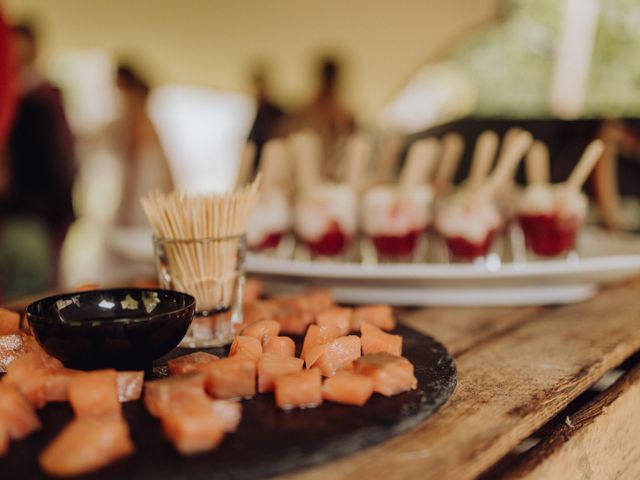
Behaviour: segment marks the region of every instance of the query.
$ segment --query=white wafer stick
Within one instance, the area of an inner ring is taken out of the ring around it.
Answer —
[[[436,190],[439,194],[444,194],[450,188],[464,151],[465,145],[463,137],[459,134],[454,132],[450,132],[445,135],[442,140],[442,155],[434,176],[434,183]]]
[[[262,176],[262,191],[277,188],[284,189],[288,186],[289,180],[289,175],[287,157],[287,150],[284,140],[280,139],[272,139],[266,142],[262,150],[261,168]]]
[[[507,130],[502,139],[502,143],[498,157],[498,163],[501,158],[514,140],[518,137],[519,133],[524,130],[519,127],[512,127]]]
[[[529,132],[523,131],[519,131],[505,147],[495,168],[484,184],[480,188],[482,194],[490,197],[494,195],[498,188],[506,183],[514,175],[517,165],[530,147],[533,140],[532,136]]]
[[[361,190],[365,183],[365,174],[371,154],[372,148],[370,137],[362,133],[355,133],[348,138],[345,150],[345,154],[344,158],[345,166],[344,183],[351,187],[357,191]]]
[[[494,163],[499,141],[498,135],[493,130],[487,130],[480,134],[477,139],[471,164],[469,176],[467,184],[470,188],[475,188],[481,185],[485,180]]]
[[[405,189],[421,185],[428,181],[430,178],[436,163],[440,149],[440,142],[434,138],[429,138],[416,141],[411,146],[408,153],[406,162],[400,175],[399,184],[399,189]]]
[[[580,190],[600,158],[601,158],[604,151],[604,141],[597,139],[591,142],[588,146],[566,182],[566,185],[570,188],[576,190]]]
[[[320,137],[316,132],[310,130],[306,130],[291,135],[288,139],[288,144],[293,160],[295,174],[297,187],[300,191],[307,191],[311,189],[322,182],[321,166],[322,154],[322,145]]]
[[[399,159],[399,157],[405,141],[405,136],[395,132],[390,132],[384,140],[380,149],[380,153],[378,157],[374,179],[374,183],[390,183],[395,173]]]
[[[549,183],[550,179],[549,168],[549,152],[546,146],[543,142],[536,140],[527,154],[525,162],[526,174],[527,180],[529,184],[544,184]]]

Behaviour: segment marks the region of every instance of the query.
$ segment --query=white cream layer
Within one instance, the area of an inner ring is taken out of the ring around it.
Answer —
[[[517,204],[517,212],[521,215],[556,215],[561,218],[575,218],[581,221],[586,217],[588,208],[588,199],[582,192],[567,188],[564,184],[541,184],[528,186],[521,195]]]
[[[433,188],[425,185],[405,190],[401,190],[393,186],[380,186],[371,189],[364,194],[362,204],[362,222],[364,233],[371,236],[382,235],[402,236],[412,231],[426,229],[432,217],[431,209],[434,196]]]
[[[437,231],[446,238],[461,237],[472,243],[481,244],[490,232],[501,227],[502,223],[502,217],[496,205],[490,201],[481,199],[462,190],[446,199],[439,205],[436,211],[435,224]]]
[[[259,245],[271,234],[276,233],[287,232],[291,227],[291,215],[290,206],[286,195],[282,190],[273,188],[266,191],[262,192],[249,218],[247,226],[247,242],[250,246]]]
[[[357,199],[356,192],[351,188],[345,185],[327,183],[318,186],[306,193],[295,204],[294,226],[297,234],[305,240],[314,241],[319,240],[329,229],[335,221],[345,235],[354,235],[357,227]]]

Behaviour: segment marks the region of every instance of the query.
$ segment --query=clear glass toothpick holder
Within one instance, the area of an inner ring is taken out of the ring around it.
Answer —
[[[242,323],[242,296],[244,281],[245,235],[239,235],[220,238],[172,239],[154,237],[154,245],[158,277],[161,287],[188,293],[196,297],[196,313],[189,330],[179,346],[190,348],[203,348],[223,346],[231,343],[236,326]]]

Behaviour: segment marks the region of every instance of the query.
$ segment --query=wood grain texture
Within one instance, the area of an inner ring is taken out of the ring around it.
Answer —
[[[429,308],[400,314],[400,320],[405,324],[423,333],[433,336],[443,343],[454,356],[458,356],[477,346],[500,335],[506,334],[521,324],[534,318],[541,311],[543,307],[530,307],[525,308]]]
[[[433,418],[411,433],[343,460],[287,477],[307,480],[327,478],[382,478],[389,480],[412,478],[430,479],[470,479],[485,471],[525,438],[556,414],[608,370],[617,365],[640,348],[640,280],[607,289],[588,302],[536,312],[535,317],[514,327],[508,334],[486,339],[476,348],[469,349],[457,359],[458,387],[448,404]],[[452,319],[458,314],[452,311]]]
[[[636,367],[616,382],[613,386],[570,417],[545,440],[529,451],[522,461],[505,474],[504,479],[544,480],[552,478],[613,480],[624,479],[635,480],[640,478],[640,451],[637,447],[640,443],[640,365]]]

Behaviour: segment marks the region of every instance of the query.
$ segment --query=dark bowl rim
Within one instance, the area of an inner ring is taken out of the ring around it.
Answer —
[[[26,316],[29,323],[33,320],[37,322],[44,322],[52,320],[50,316],[37,313],[33,311],[36,305],[48,301],[53,302],[78,295],[86,295],[94,293],[107,292],[148,292],[167,293],[183,295],[189,303],[186,306],[169,311],[135,318],[120,316],[104,322],[104,324],[134,324],[148,322],[152,322],[166,316],[182,312],[191,308],[195,309],[196,300],[193,296],[187,293],[176,290],[153,288],[129,287],[121,287],[119,288],[108,288],[68,292],[47,296],[30,303],[25,310]],[[65,324],[71,326],[87,326],[86,321],[71,321]]]

